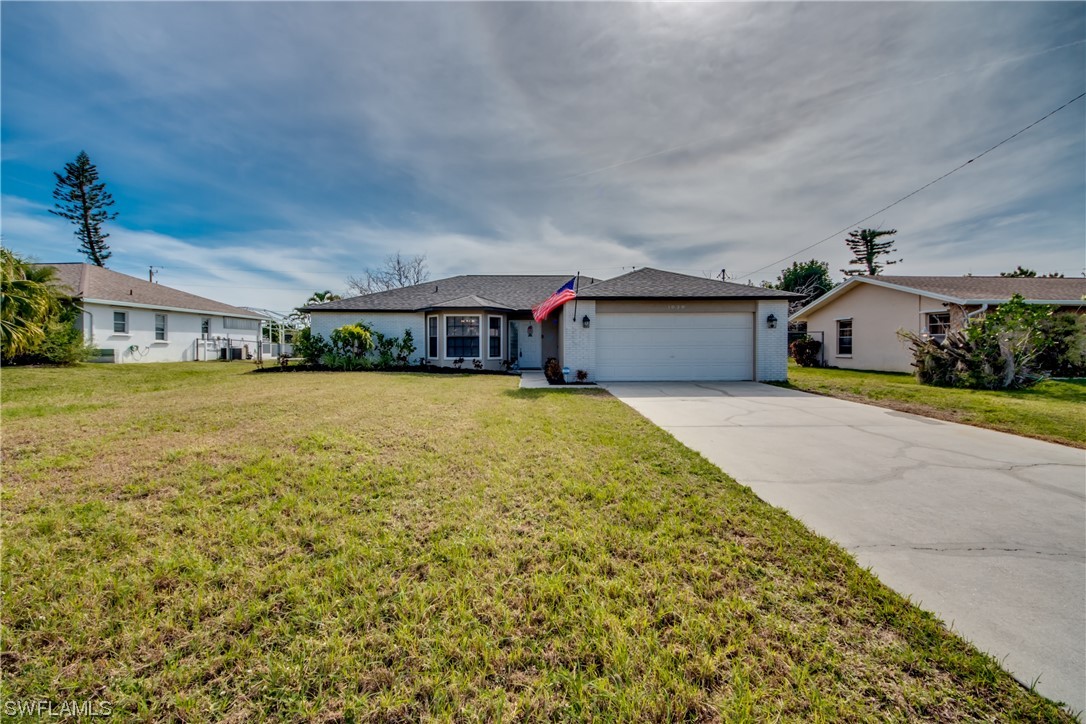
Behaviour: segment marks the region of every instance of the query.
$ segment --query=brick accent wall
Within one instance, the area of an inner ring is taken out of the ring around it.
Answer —
[[[574,302],[567,303],[564,307],[560,322],[562,347],[560,363],[569,368],[571,380],[575,380],[577,370],[586,370],[589,374],[588,381],[595,381],[596,355],[596,302],[591,300],[576,300],[576,318],[574,318]],[[585,329],[581,321],[586,314],[590,320],[590,327]]]
[[[756,381],[787,381],[788,352],[787,347],[788,303],[784,300],[767,300],[758,302],[755,317],[756,372]],[[777,317],[777,325],[775,329],[769,329],[766,320],[771,313]]]

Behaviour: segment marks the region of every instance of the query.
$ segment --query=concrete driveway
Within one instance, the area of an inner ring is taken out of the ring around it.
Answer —
[[[784,508],[817,532],[836,540],[888,585],[940,617],[957,632],[1001,661],[1019,680],[1076,711],[1086,710],[1086,451],[866,405],[748,382],[678,383],[608,383],[603,387],[772,504]]]

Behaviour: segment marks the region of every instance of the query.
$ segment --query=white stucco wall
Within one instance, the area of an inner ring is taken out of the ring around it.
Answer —
[[[203,319],[210,319],[210,337],[228,337],[236,344],[248,344],[250,353],[256,357],[259,330],[225,329],[223,315],[89,303],[83,303],[83,327],[85,340],[95,348],[115,350],[115,358],[118,363],[195,361],[196,357],[196,342],[201,339],[201,324]],[[155,314],[165,314],[167,318],[167,332],[165,341],[155,339]],[[114,333],[114,311],[125,312],[128,316],[128,333]]]

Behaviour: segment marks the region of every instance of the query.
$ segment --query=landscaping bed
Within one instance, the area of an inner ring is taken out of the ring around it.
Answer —
[[[252,372],[257,373],[320,372],[356,372],[365,373],[374,372],[397,373],[420,373],[433,374],[519,376],[519,373],[515,371],[466,368],[444,367],[435,365],[403,365],[388,369],[358,369],[350,370],[334,369],[321,364],[308,363],[303,361],[286,365],[272,364],[266,364],[255,368]]]

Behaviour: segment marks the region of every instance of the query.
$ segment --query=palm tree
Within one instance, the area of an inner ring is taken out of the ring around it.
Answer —
[[[329,290],[317,291],[307,299],[306,305],[318,304],[341,299],[340,295],[336,294]]]
[[[31,265],[8,249],[0,249],[0,354],[7,360],[29,352],[45,339],[47,325],[61,310],[60,298],[55,288],[55,271],[52,267]]]
[[[310,326],[310,315],[303,309],[307,306],[320,304],[341,299],[340,295],[333,293],[331,290],[315,291],[307,300],[305,304],[299,307],[295,308],[288,318],[292,325],[298,328],[304,328]]]

